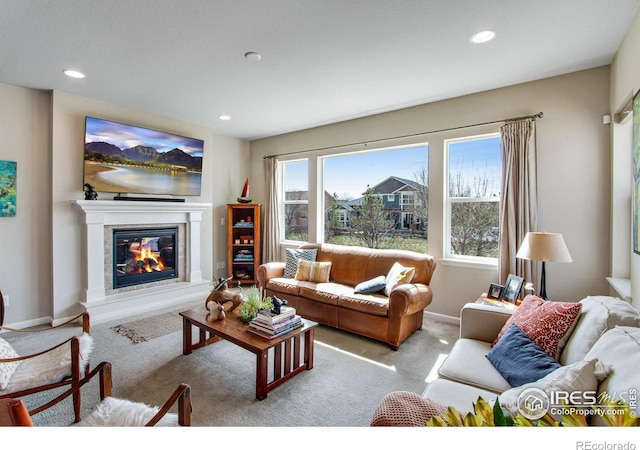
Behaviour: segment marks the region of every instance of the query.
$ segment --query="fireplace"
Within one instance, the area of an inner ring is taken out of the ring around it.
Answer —
[[[206,203],[93,200],[76,200],[75,203],[83,213],[82,219],[85,225],[83,253],[84,257],[84,284],[79,303],[90,312],[93,322],[99,322],[155,310],[159,308],[192,302],[208,296],[210,292],[209,280],[203,278],[201,268],[202,248],[207,246],[201,228],[204,213],[211,209],[211,204]],[[113,229],[155,230],[152,237],[161,237],[155,232],[177,226],[174,260],[175,278],[114,288],[114,250]]]
[[[112,255],[113,289],[171,279],[178,277],[178,255],[179,251],[178,238],[178,227],[164,227],[160,228],[117,228],[113,230],[113,250]]]

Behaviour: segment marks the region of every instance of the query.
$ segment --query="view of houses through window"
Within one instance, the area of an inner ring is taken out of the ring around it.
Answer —
[[[323,229],[318,238],[330,243],[378,248],[406,249],[426,253],[429,216],[428,144],[421,144],[408,147],[317,157],[318,171],[323,189],[322,199],[317,202],[319,210],[310,216],[322,217]],[[445,221],[445,258],[497,258],[501,168],[499,134],[493,134],[446,141],[447,165],[444,176],[447,185],[445,211],[446,217],[435,219]],[[309,234],[309,160],[283,162],[283,204],[284,240],[307,242]]]
[[[375,248],[387,248],[408,249],[425,253],[427,249],[428,161],[428,145],[334,156],[322,158],[324,191],[324,242]]]

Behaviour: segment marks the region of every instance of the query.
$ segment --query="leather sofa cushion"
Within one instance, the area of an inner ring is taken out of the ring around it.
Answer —
[[[272,278],[268,280],[266,288],[276,293],[280,293],[298,296],[299,295],[300,285],[305,282],[295,280],[292,278]]]
[[[511,389],[511,385],[498,371],[486,357],[486,355],[491,349],[491,343],[470,339],[461,338],[457,340],[448,356],[438,371],[439,376],[447,379],[474,386],[484,390],[492,391],[498,393]]]
[[[344,308],[380,316],[388,316],[388,311],[389,301],[387,297],[379,294],[354,294],[353,289],[349,295],[343,295],[338,298],[338,306]]]
[[[381,294],[355,294],[353,287],[332,282],[326,283],[317,283],[306,281],[300,281],[288,278],[275,278],[269,280],[266,287],[277,294],[279,293],[298,296],[303,298],[321,303],[337,306],[362,312],[382,316],[387,316],[388,310],[388,297]]]
[[[299,295],[304,298],[326,304],[336,305],[341,294],[349,290],[347,286],[329,282],[330,283],[312,283],[309,285],[301,286]]]

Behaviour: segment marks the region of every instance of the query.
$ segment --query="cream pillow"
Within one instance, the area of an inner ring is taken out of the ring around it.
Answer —
[[[385,280],[385,295],[389,296],[392,290],[398,286],[404,284],[409,283],[412,279],[415,273],[415,267],[405,267],[399,263],[395,262],[388,273]]]
[[[543,390],[548,396],[550,392],[564,391],[568,392],[581,391],[597,391],[599,382],[604,380],[612,371],[612,367],[601,362],[597,359],[579,361],[573,364],[561,367],[537,381],[525,384],[508,390],[499,395],[499,400],[502,407],[514,418],[518,413],[518,399],[521,393],[530,388],[537,388]]]
[[[0,391],[6,389],[7,385],[8,385],[10,380],[16,370],[21,363],[21,361],[16,361],[12,362],[0,363]],[[0,338],[0,359],[16,358],[20,356],[6,340]]]
[[[309,281],[318,283],[325,282],[329,282],[329,277],[332,264],[331,262],[318,262],[303,260],[299,260],[297,271],[294,278],[300,281]]]
[[[564,365],[570,364],[583,359],[596,342],[604,333],[618,325],[640,327],[640,316],[637,310],[628,303],[615,297],[605,296],[589,296],[580,301],[582,308],[576,325],[560,357],[559,362]]]

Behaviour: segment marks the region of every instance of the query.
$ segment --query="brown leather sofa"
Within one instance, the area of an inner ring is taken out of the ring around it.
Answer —
[[[258,282],[268,296],[276,296],[287,301],[301,316],[317,322],[388,343],[392,349],[397,350],[402,342],[422,327],[423,311],[432,302],[432,292],[429,284],[436,265],[435,259],[429,255],[410,251],[377,249],[329,244],[303,244],[299,249],[317,249],[317,261],[332,262],[329,283],[317,283],[284,277],[285,262],[270,262],[262,264],[258,269]],[[415,273],[410,283],[397,286],[388,297],[383,293],[369,294],[354,294],[354,287],[362,282],[388,273],[395,261],[406,267],[415,267]]]

